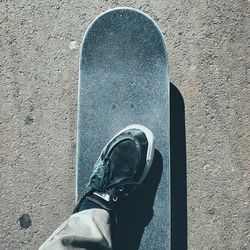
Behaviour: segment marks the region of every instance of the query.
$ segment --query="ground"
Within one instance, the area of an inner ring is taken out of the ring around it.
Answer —
[[[166,40],[169,56],[171,81],[182,94],[185,104],[187,163],[187,197],[188,249],[196,250],[203,249],[250,249],[250,216],[249,119],[249,35],[250,26],[249,17],[249,1],[245,0],[198,0],[118,1],[88,1],[63,1],[0,0],[0,9],[1,59],[0,64],[1,86],[1,121],[0,125],[1,145],[1,181],[0,185],[1,199],[0,205],[1,223],[0,235],[1,249],[36,249],[62,221],[68,217],[74,204],[75,176],[76,119],[79,47],[83,34],[90,23],[99,13],[116,6],[129,6],[137,8],[147,13],[158,23]]]

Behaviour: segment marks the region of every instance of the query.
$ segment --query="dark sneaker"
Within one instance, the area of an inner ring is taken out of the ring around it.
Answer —
[[[147,175],[152,164],[154,153],[154,137],[151,131],[147,128],[141,125],[130,125],[121,131],[109,141],[102,151],[96,163],[88,184],[87,184],[85,193],[80,198],[74,212],[78,212],[82,201],[87,199],[88,200],[107,210],[114,210],[121,199],[128,198],[133,191],[141,184]]]

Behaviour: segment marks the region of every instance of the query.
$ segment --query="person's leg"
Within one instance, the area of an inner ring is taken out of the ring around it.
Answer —
[[[121,201],[129,202],[129,197],[133,192],[143,181],[146,177],[151,167],[154,154],[154,138],[152,132],[143,126],[139,125],[131,125],[118,133],[115,137],[112,138],[104,148],[94,167],[93,172],[87,185],[85,193],[81,196],[74,210],[74,214],[58,228],[42,246],[40,250],[55,249],[88,249],[86,250],[110,249],[115,248],[114,244],[116,237],[119,233],[119,227],[118,225],[119,219],[116,211]]]
[[[110,230],[110,218],[109,214],[106,210],[97,208],[92,208],[74,214],[59,227],[45,242],[38,250],[48,250],[75,249],[82,249],[91,250],[89,249],[98,250],[105,250],[112,249]]]

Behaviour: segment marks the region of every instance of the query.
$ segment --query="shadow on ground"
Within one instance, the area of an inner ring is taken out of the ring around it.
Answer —
[[[186,171],[186,149],[185,126],[185,114],[184,101],[180,92],[173,84],[170,84],[170,148],[171,170],[171,250],[183,250],[187,249],[187,194]],[[128,204],[121,204],[118,218],[122,218],[119,222],[119,227],[120,229],[118,239],[116,242],[115,249],[124,250],[126,249],[135,250],[139,249],[141,239],[145,228],[149,223],[153,216],[153,206],[156,193],[162,174],[163,164],[163,160],[160,152],[156,150],[152,167],[143,185],[138,188],[131,198],[131,202]]]
[[[171,237],[171,250],[183,250],[187,249],[187,191],[186,168],[186,148],[185,125],[185,110],[184,101],[181,94],[177,88],[171,82],[170,87],[170,148],[171,170]]]

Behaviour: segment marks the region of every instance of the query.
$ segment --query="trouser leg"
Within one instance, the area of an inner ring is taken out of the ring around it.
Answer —
[[[38,250],[54,250],[69,249],[100,250],[105,250],[112,249],[111,238],[110,222],[110,218],[109,214],[106,210],[102,209],[92,208],[94,209],[88,209],[74,214],[70,216],[70,218],[63,223],[59,227],[44,243]]]

